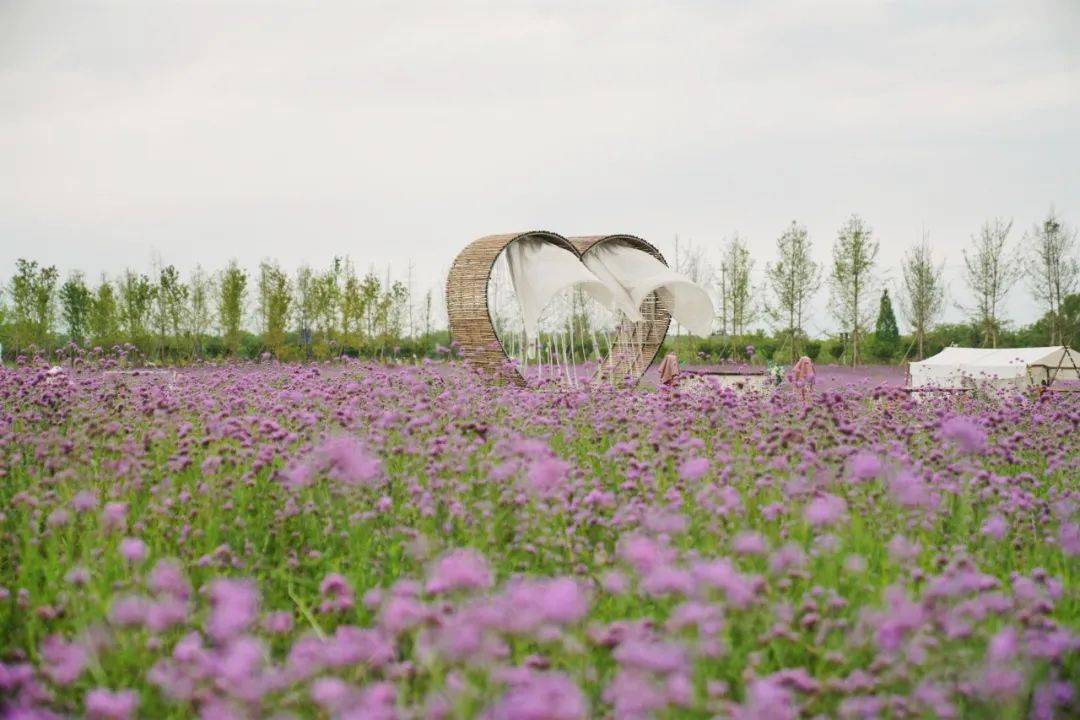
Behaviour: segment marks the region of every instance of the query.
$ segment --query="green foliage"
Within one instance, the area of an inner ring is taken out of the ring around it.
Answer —
[[[183,280],[174,265],[162,268],[155,279],[128,270],[114,283],[103,277],[95,288],[88,287],[82,273],[73,273],[58,289],[56,269],[22,259],[0,300],[0,336],[6,360],[34,349],[47,351],[66,339],[86,347],[110,348],[131,343],[147,361],[183,363],[196,358],[214,358],[226,355],[255,359],[267,352],[281,360],[324,359],[343,355],[384,359],[440,358],[437,347],[450,345],[447,330],[433,328],[432,291],[423,296],[413,325],[415,336],[407,337],[411,300],[407,284],[382,278],[372,269],[360,276],[349,258],[338,258],[320,273],[303,266],[292,279],[273,261],[262,262],[256,277],[255,335],[244,324],[248,277],[235,261],[215,276],[198,268]],[[886,291],[880,297],[876,327],[861,343],[863,357],[879,362],[894,362],[933,354],[950,345],[988,347],[990,342],[1013,347],[1049,345],[1059,333],[1065,344],[1080,345],[1080,293],[1065,296],[1053,317],[1049,312],[1031,325],[1011,328],[999,324],[988,334],[986,321],[928,326],[921,354],[916,327],[910,336],[900,334],[891,298]],[[706,337],[683,336],[664,346],[689,363],[745,362],[745,346],[756,347],[755,362],[791,362],[803,353],[815,361],[834,362],[850,360],[850,334],[817,340],[806,337],[797,318],[793,337],[789,323],[778,323],[773,334],[749,330],[739,336],[716,334]],[[575,357],[592,359],[596,354],[587,332],[572,346]],[[56,334],[55,318],[61,318],[66,336]],[[587,327],[583,311],[575,310],[579,327]],[[937,273],[926,256],[924,271]],[[211,333],[216,324],[222,334]]]
[[[886,360],[895,356],[900,343],[900,335],[891,301],[886,288],[882,294],[879,306],[879,311],[875,327],[874,338],[874,355],[877,359]]]
[[[208,332],[212,322],[211,301],[214,294],[213,279],[201,267],[197,267],[189,279],[189,304],[185,315],[186,321],[186,332],[190,340],[191,354],[195,357],[203,357],[205,350],[204,340]]]
[[[980,328],[982,347],[994,347],[998,346],[998,337],[1004,324],[998,314],[1002,303],[1021,273],[1019,267],[1006,250],[1007,239],[1013,224],[1011,220],[1007,222],[1000,219],[994,219],[983,224],[978,235],[974,237],[972,248],[962,250],[965,281],[974,300],[973,305],[968,310],[972,323]]]
[[[914,338],[913,342],[917,360],[925,357],[926,336],[942,312],[945,301],[945,284],[943,278],[943,264],[936,263],[928,237],[924,235],[922,242],[909,249],[902,263],[903,282],[900,300],[902,309],[911,327]]]
[[[876,334],[871,334],[864,340],[862,349],[864,359],[869,358],[881,363],[890,363],[896,360],[899,348],[899,342],[890,343],[879,340]]]
[[[156,287],[146,275],[139,275],[128,269],[119,283],[119,321],[127,340],[144,354],[149,354],[151,313],[156,292]]]
[[[71,341],[81,345],[85,342],[89,326],[93,297],[81,273],[75,272],[61,287],[59,293],[62,313],[67,329],[68,336]]]
[[[749,249],[741,238],[736,235],[729,239],[723,249],[720,271],[721,315],[723,327],[738,339],[742,337],[748,332],[748,326],[755,318],[757,307],[752,279],[754,263]]]
[[[16,263],[16,273],[8,286],[12,301],[11,316],[11,337],[16,353],[32,346],[46,350],[51,346],[56,310],[56,287],[59,275],[55,266],[42,267],[36,262],[19,258]]]
[[[935,327],[927,336],[926,355],[932,355],[940,352],[943,348],[955,345],[966,347],[982,347],[983,338],[982,333],[982,328],[972,323],[943,323]]]
[[[222,273],[219,285],[219,321],[224,345],[228,354],[233,355],[237,354],[240,346],[241,334],[247,285],[247,273],[239,267],[237,262],[233,259]]]
[[[1063,343],[1075,348],[1080,344],[1080,293],[1067,295],[1062,302],[1059,319],[1060,323],[1061,337]]]
[[[1045,309],[1045,318],[1051,345],[1064,344],[1065,330],[1062,316],[1066,296],[1080,288],[1080,260],[1077,256],[1078,246],[1078,233],[1063,223],[1052,209],[1046,219],[1034,227],[1025,237],[1025,245],[1029,251],[1023,255],[1024,261],[1023,270],[1027,277],[1033,296]]]
[[[268,351],[279,357],[284,344],[290,312],[293,304],[292,287],[288,277],[276,263],[265,261],[260,265],[259,288],[259,312],[262,320],[263,340]]]
[[[803,329],[804,315],[812,298],[821,287],[821,267],[812,260],[811,245],[806,227],[793,221],[790,226],[777,240],[777,262],[766,267],[766,274],[772,297],[770,313],[776,325],[786,333],[788,357],[793,363],[799,354],[805,333]]]
[[[259,358],[263,353],[270,350],[264,343],[264,337],[245,331],[241,331],[239,338],[239,346],[238,351],[241,357],[252,359]]]
[[[88,322],[88,328],[93,344],[100,347],[109,348],[120,341],[120,329],[118,305],[115,291],[111,283],[103,279],[92,297]]]
[[[352,263],[346,260],[341,298],[341,334],[343,346],[353,352],[358,352],[364,341],[364,317],[366,313],[368,298],[364,292],[361,282]]]
[[[180,348],[170,342],[180,340],[189,290],[181,280],[177,269],[171,265],[160,270],[158,285],[155,292],[154,324],[157,332],[157,354],[159,359],[165,359],[166,354],[174,358],[179,354]]]
[[[851,335],[851,361],[853,365],[860,363],[861,351],[860,346],[865,327],[869,320],[870,300],[877,286],[873,273],[880,244],[873,236],[871,228],[858,215],[853,215],[841,228],[833,248],[833,265],[830,279],[831,283],[833,312],[842,329]]]
[[[329,347],[338,344],[338,313],[341,297],[340,279],[342,271],[342,258],[335,257],[330,268],[324,272],[313,276],[311,280],[311,321],[316,334],[315,341]]]

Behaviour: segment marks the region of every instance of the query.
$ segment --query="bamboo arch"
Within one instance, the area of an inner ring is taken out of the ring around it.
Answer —
[[[446,292],[449,325],[452,339],[457,342],[462,356],[466,361],[493,376],[522,386],[526,384],[525,378],[512,364],[496,333],[488,302],[488,285],[498,255],[511,243],[524,237],[540,239],[568,250],[582,258],[593,248],[609,242],[623,242],[651,255],[666,265],[666,261],[658,249],[641,238],[624,234],[583,236],[570,238],[548,231],[527,232],[485,236],[472,242],[455,258],[449,273]],[[658,353],[669,328],[670,314],[654,291],[641,306],[644,322],[623,321],[620,325],[608,356],[601,361],[596,376],[620,385],[633,386],[638,382]]]

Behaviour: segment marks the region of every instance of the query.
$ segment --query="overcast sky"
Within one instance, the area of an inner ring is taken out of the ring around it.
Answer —
[[[821,260],[827,260],[838,226],[854,211],[865,217],[881,240],[881,272],[899,279],[898,259],[925,229],[945,261],[954,297],[963,300],[959,252],[984,219],[997,215],[1015,219],[1014,242],[1053,205],[1068,223],[1080,225],[1080,3],[1075,0],[785,0],[745,2],[307,2],[53,2],[0,0],[0,280],[6,281],[17,256],[97,275],[132,267],[148,270],[156,257],[187,270],[197,263],[215,269],[234,257],[251,268],[268,256],[293,269],[304,261],[321,266],[337,253],[402,274],[412,258],[417,292],[436,284],[461,246],[483,234],[545,228],[566,234],[636,233],[671,251],[674,235],[714,248],[735,231],[748,240],[759,266],[772,259],[776,235],[794,218],[807,225]],[[1014,320],[1028,321],[1038,314],[1023,287],[1008,303]],[[823,293],[810,331],[829,330]]]

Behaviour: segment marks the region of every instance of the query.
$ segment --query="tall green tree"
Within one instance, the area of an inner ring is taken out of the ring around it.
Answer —
[[[356,272],[352,262],[347,257],[343,269],[341,303],[342,342],[359,350],[364,342],[364,331],[365,297],[362,291],[361,281]]]
[[[943,310],[945,302],[945,285],[943,279],[943,265],[935,262],[928,237],[924,235],[922,241],[910,249],[904,257],[902,268],[903,276],[903,291],[900,298],[901,309],[911,327],[916,347],[918,360],[924,359],[926,338]]]
[[[170,344],[175,352],[179,351],[180,340],[186,309],[189,290],[183,282],[177,269],[172,264],[160,269],[155,295],[154,322],[158,337],[158,356],[163,359]]]
[[[33,284],[37,271],[37,262],[29,261],[20,258],[16,262],[16,273],[9,282],[8,290],[12,303],[10,311],[10,338],[13,354],[18,356],[28,346],[34,343],[33,316]]]
[[[1074,348],[1080,345],[1080,293],[1076,293],[1066,296],[1063,300],[1059,315],[1062,331],[1062,344]]]
[[[223,342],[228,353],[233,355],[237,353],[240,343],[247,287],[247,273],[239,267],[237,260],[232,260],[222,273],[219,283],[218,306],[218,312]]]
[[[73,272],[61,287],[59,292],[61,311],[70,341],[80,345],[85,344],[89,330],[89,324],[92,308],[93,295],[87,286],[81,272]]]
[[[136,273],[130,269],[125,271],[119,283],[119,321],[125,340],[133,345],[146,355],[150,354],[152,313],[156,292],[156,285],[145,275]]]
[[[6,303],[3,293],[0,293],[0,365],[3,362],[5,342],[10,349],[10,343],[9,338],[11,329],[9,323],[10,312]]]
[[[12,337],[17,354],[31,345],[47,350],[51,345],[56,313],[58,272],[55,266],[39,266],[37,262],[20,258],[16,262],[16,273],[10,282],[9,289],[12,300]]]
[[[309,265],[305,264],[296,269],[296,333],[300,338],[300,343],[304,348],[304,355],[311,360],[311,325],[315,316],[315,272]]]
[[[3,357],[3,345],[8,339],[10,329],[9,324],[9,312],[3,292],[0,292],[0,363],[2,363]]]
[[[188,285],[188,302],[184,313],[185,329],[189,339],[192,353],[197,357],[202,358],[204,354],[204,340],[210,329],[213,322],[212,304],[215,291],[213,279],[201,266],[196,266],[189,276]]]
[[[770,313],[774,321],[781,326],[787,338],[791,363],[802,352],[801,343],[806,334],[803,328],[804,316],[811,300],[821,287],[822,269],[812,258],[812,249],[806,227],[793,220],[791,224],[777,239],[777,262],[766,266],[766,274],[772,298]]]
[[[364,315],[364,324],[367,337],[373,339],[378,335],[380,324],[380,297],[382,293],[382,284],[378,276],[371,268],[361,281],[360,290]]]
[[[46,348],[51,347],[56,315],[57,286],[59,275],[55,266],[50,266],[39,269],[33,288],[33,318],[35,330],[35,341],[39,346]]]
[[[1025,236],[1023,266],[1033,297],[1043,306],[1050,324],[1050,342],[1054,345],[1064,344],[1064,325],[1062,314],[1064,299],[1080,286],[1080,258],[1077,254],[1077,232],[1063,223],[1052,208],[1047,218],[1037,225]]]
[[[293,300],[291,284],[287,275],[275,262],[265,261],[260,266],[260,271],[258,288],[259,294],[259,314],[264,335],[264,343],[275,356],[279,356],[284,345],[289,315]]]
[[[422,326],[424,330],[424,338],[427,338],[431,335],[433,322],[433,291],[429,288],[425,294],[422,313]]]
[[[394,281],[388,284],[384,300],[386,307],[384,313],[385,321],[384,334],[387,340],[393,342],[401,338],[407,322],[408,306],[409,297],[407,283],[400,281]]]
[[[860,362],[862,337],[872,315],[872,298],[877,289],[877,280],[873,273],[880,244],[874,237],[870,226],[857,215],[852,215],[840,229],[833,250],[833,265],[830,280],[832,307],[834,315],[845,332],[849,333],[851,346],[851,362],[853,366]]]
[[[964,279],[973,298],[973,306],[961,308],[970,314],[973,323],[981,330],[983,346],[996,347],[1002,323],[998,313],[1005,299],[1020,273],[1019,265],[1006,254],[1006,246],[1013,222],[996,219],[984,222],[977,236],[972,237],[972,247],[961,252],[964,262]]]
[[[881,359],[890,358],[894,356],[899,346],[900,336],[895,314],[889,294],[887,289],[883,289],[879,305],[879,310],[875,326],[874,337],[876,348]]]
[[[720,267],[721,281],[721,306],[724,317],[723,324],[727,327],[729,318],[731,335],[737,339],[745,334],[748,326],[757,316],[757,306],[754,300],[755,294],[752,279],[754,263],[747,245],[736,233],[727,242],[723,249]]]
[[[342,259],[335,256],[330,267],[325,271],[314,276],[311,282],[311,322],[321,344],[329,347],[335,343],[337,330],[339,326],[339,314],[341,297],[340,280],[342,269]]]
[[[112,284],[103,276],[101,281],[92,296],[88,324],[88,329],[94,345],[105,349],[109,349],[120,341],[120,327],[117,297]]]

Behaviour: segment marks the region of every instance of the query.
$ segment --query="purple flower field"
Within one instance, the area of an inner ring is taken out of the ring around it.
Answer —
[[[397,367],[335,362],[323,365],[255,364],[132,373],[63,370],[30,364],[0,371],[0,716],[14,718],[486,718],[490,720],[574,720],[580,718],[1070,718],[1080,713],[1080,393],[1059,393],[911,399],[900,390],[904,371],[819,368],[817,389],[806,403],[784,386],[772,393],[490,387],[460,366]]]

